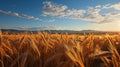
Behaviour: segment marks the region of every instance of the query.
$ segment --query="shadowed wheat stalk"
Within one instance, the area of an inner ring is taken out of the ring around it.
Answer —
[[[118,39],[115,38],[120,36],[118,35],[120,34],[110,35],[104,35],[86,34],[82,35],[78,34],[67,34],[69,33],[61,34],[57,34],[59,33],[54,34],[42,32],[39,32],[35,34],[31,33],[18,33],[16,34],[2,33],[2,31],[0,31],[0,67],[119,67],[120,65],[120,59],[119,50],[120,50],[118,45],[120,45]],[[117,48],[115,43],[117,39],[117,46],[118,46]]]

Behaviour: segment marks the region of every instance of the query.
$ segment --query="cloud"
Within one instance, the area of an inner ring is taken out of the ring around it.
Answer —
[[[103,7],[101,8],[107,9],[112,8],[116,10],[120,10],[120,3],[115,3],[117,4],[109,4],[103,5]]]
[[[7,11],[0,10],[0,14],[4,14],[17,17],[28,19],[39,21],[41,21],[41,19],[33,16],[31,16],[24,14],[20,14],[15,12]]]
[[[89,7],[86,11],[86,12],[83,16],[78,18],[78,19],[87,21],[91,22],[95,22],[98,23],[102,20],[104,20],[104,17],[101,15],[100,15],[99,11],[100,13],[100,8],[99,10],[100,6],[98,6],[94,8],[93,7]]]
[[[25,27],[14,27],[15,29],[22,30],[29,30],[34,31],[39,30],[37,31],[42,30],[62,30],[63,28],[64,27],[56,26],[44,26],[40,27],[31,27],[33,28]]]
[[[22,14],[21,17],[23,18],[35,20],[38,21],[40,21],[43,20],[37,17],[31,16],[24,14]]]
[[[67,6],[63,5],[58,5],[51,2],[46,2],[48,1],[42,3],[44,4],[43,9],[44,10],[43,13],[44,16],[48,15],[55,16],[60,16],[64,15],[64,12],[67,8]]]
[[[54,19],[51,19],[47,20],[42,21],[44,22],[54,22],[56,20]]]
[[[120,20],[120,12],[115,11],[117,10],[120,10],[120,3],[113,4],[99,5],[98,5],[94,7],[87,7],[89,8],[85,10],[81,9],[67,9],[69,8],[65,5],[63,5],[59,4],[61,5],[48,1],[50,2],[46,1],[48,2],[43,2],[43,6],[44,4],[43,9],[43,15],[46,16],[60,17],[72,19],[77,19],[86,21],[90,22],[99,23],[104,23],[119,22]],[[104,11],[109,9],[113,9],[114,10],[107,13],[101,13],[101,11]]]
[[[20,17],[18,13],[14,12],[13,13],[10,11],[6,11],[0,10],[0,14],[4,14],[13,16]]]
[[[36,28],[37,30],[61,30],[63,28],[58,26],[44,26],[44,27],[39,27],[39,28]],[[32,28],[33,29],[33,28]],[[35,28],[34,28],[35,29]]]
[[[120,10],[120,3],[115,4],[110,6],[117,10]]]
[[[82,17],[78,19],[83,20],[96,23],[105,23],[118,22],[120,21],[120,13],[118,12],[113,12],[115,11],[111,12],[113,11],[106,13],[101,14],[103,13],[99,13],[104,9],[108,9],[112,6],[105,8],[101,6],[102,7],[96,8],[97,7],[93,8],[93,7],[87,9],[89,10],[86,10],[86,14]]]
[[[43,15],[45,16],[49,16],[47,15],[52,16],[57,16],[61,17],[74,16],[79,16],[84,15],[82,14],[86,12],[83,10],[71,9],[73,10],[66,9],[69,8],[65,5],[59,5],[55,3],[46,1],[47,2],[43,2],[44,6],[43,7]]]
[[[73,9],[72,10],[68,10],[65,12],[65,16],[82,16],[85,12],[85,10],[81,10]]]

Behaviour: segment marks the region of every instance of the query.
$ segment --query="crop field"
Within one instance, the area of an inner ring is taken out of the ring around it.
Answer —
[[[78,34],[67,34],[69,33],[63,34],[52,34],[43,32],[39,32],[35,34],[31,33],[26,33],[12,34],[4,33],[0,32],[0,67],[120,67],[120,34],[103,34],[99,35],[91,34],[86,34],[82,35]]]

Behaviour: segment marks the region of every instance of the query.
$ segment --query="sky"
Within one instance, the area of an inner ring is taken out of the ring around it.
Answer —
[[[25,29],[29,28],[47,30],[93,30],[110,31],[120,31],[120,0],[0,0],[0,28],[9,29]]]

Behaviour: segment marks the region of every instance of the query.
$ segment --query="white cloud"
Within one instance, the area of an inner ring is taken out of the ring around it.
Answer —
[[[24,14],[20,14],[15,12],[7,11],[0,10],[0,14],[4,14],[17,17],[23,18],[30,19],[38,21],[41,21],[41,19],[33,16],[31,16]]]
[[[99,10],[95,10],[95,12],[93,8],[93,11],[89,11],[91,12],[86,15],[84,15],[85,17],[79,19],[84,20],[91,22],[100,23],[105,23],[118,22],[120,21],[120,13],[118,12],[113,12],[102,14],[101,15]]]
[[[59,5],[55,3],[51,2],[44,2],[43,5],[44,3],[43,10],[43,15],[48,16],[54,16],[66,18],[66,17],[70,19],[77,19],[86,21],[90,22],[99,23],[106,23],[115,22],[119,22],[120,20],[120,12],[115,12],[115,10],[120,10],[120,3],[113,4],[99,5],[98,5],[94,7],[87,7],[89,8],[85,10],[81,9],[67,9],[69,8],[65,5]],[[106,13],[102,13],[100,12],[108,9],[113,9],[113,11]]]
[[[66,5],[59,5],[55,3],[51,2],[43,2],[44,6],[43,7],[43,15],[46,16],[48,15],[53,16],[65,17],[70,16],[78,16],[83,14],[84,13],[86,12],[83,10],[75,10],[77,9],[68,10]]]
[[[60,16],[64,15],[64,12],[67,8],[67,6],[63,5],[58,5],[51,2],[43,2],[44,6],[43,7],[44,12],[43,10],[43,15],[47,16],[46,15],[56,16]]]
[[[73,10],[68,10],[65,12],[65,16],[81,16],[86,12],[83,10],[71,9]]]
[[[25,14],[20,15],[24,18],[31,19],[35,18],[33,16],[29,16]]]
[[[110,6],[117,10],[120,10],[120,3],[115,4]]]
[[[104,18],[101,14],[100,16],[100,9],[98,7],[92,8],[94,7],[89,7],[87,11],[86,9],[86,14],[82,15],[84,16],[79,19],[92,22],[94,22],[98,23],[102,20],[104,20]]]
[[[39,30],[37,31],[42,30],[62,30],[63,28],[64,27],[56,26],[43,26],[39,27],[30,27],[32,28],[26,27],[14,27],[15,29],[22,30],[29,30],[34,31]]]
[[[37,17],[31,16],[24,14],[22,14],[21,17],[23,18],[30,19],[38,21],[42,21],[43,20]]]
[[[42,22],[54,22],[56,20],[52,19],[48,19],[50,20],[45,20]]]
[[[61,30],[62,28],[63,27],[55,26],[48,26],[44,27],[40,27],[37,29],[42,30]]]
[[[47,19],[44,20],[37,17],[32,16],[25,14],[20,14],[15,12],[7,11],[0,10],[0,14],[3,14],[13,16],[21,18],[29,19],[41,22],[54,22],[56,20],[52,19],[48,19],[46,20]]]
[[[102,5],[100,9],[107,9],[112,8],[112,5],[110,4],[104,4],[106,5]]]
[[[13,16],[19,16],[19,14],[17,13],[13,13]]]
[[[14,16],[20,17],[18,13],[9,11],[6,11],[0,10],[0,14],[4,14]]]

